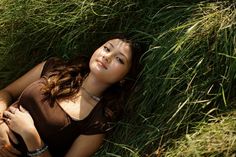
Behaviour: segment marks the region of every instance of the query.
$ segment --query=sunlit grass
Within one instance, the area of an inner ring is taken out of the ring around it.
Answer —
[[[223,111],[233,107],[230,102],[235,99],[236,49],[236,32],[235,28],[236,20],[235,2],[223,1],[212,2],[202,1],[184,1],[178,2],[170,0],[166,1],[149,0],[145,1],[137,0],[99,0],[70,0],[66,1],[56,0],[0,0],[0,86],[2,87],[16,78],[39,62],[51,56],[58,56],[68,59],[79,53],[89,54],[108,37],[122,32],[132,34],[133,38],[150,43],[149,48],[140,60],[144,68],[140,75],[137,91],[132,96],[128,104],[133,110],[118,125],[113,134],[106,139],[106,143],[95,156],[128,157],[142,157],[152,153],[158,148],[165,146],[168,150],[167,154],[180,150],[180,148],[174,147],[169,147],[170,139],[192,134],[192,129],[200,120],[201,124],[211,116],[215,116]],[[219,132],[219,137],[223,136],[224,132]],[[228,147],[229,152],[233,147]],[[178,142],[174,141],[173,146]]]
[[[131,11],[136,7],[134,1],[109,1],[77,0],[61,1],[39,0],[41,1],[31,0],[24,1],[2,0],[0,6],[0,12],[2,13],[0,19],[0,47],[1,61],[0,69],[4,68],[5,73],[1,76],[4,84],[11,81],[9,78],[16,78],[16,71],[20,71],[17,64],[16,68],[14,64],[8,70],[9,62],[14,62],[18,64],[25,65],[27,61],[30,62],[29,66],[24,68],[28,69],[36,62],[38,62],[51,55],[60,56],[67,59],[76,54],[80,53],[89,54],[104,40],[109,36],[111,36],[119,32],[125,32],[130,24],[126,17],[127,16],[134,16],[135,11]],[[111,28],[110,23],[114,23]],[[127,23],[125,27],[123,23]],[[23,68],[21,72],[26,70]]]
[[[174,141],[172,147],[171,146],[169,150],[167,147],[166,153],[162,156],[169,157],[183,157],[187,156],[196,157],[203,156],[220,157],[218,156],[226,157],[235,156],[236,146],[236,129],[235,131],[236,123],[236,118],[235,111],[220,116],[218,117],[213,117],[207,122],[209,123],[199,123],[197,127],[195,129],[193,133],[187,134],[183,137],[181,139],[177,140]]]
[[[214,115],[230,107],[229,103],[236,93],[232,91],[235,79],[235,30],[235,5],[223,3],[201,3],[194,5],[174,6],[165,8],[153,16],[153,21],[163,20],[167,16],[169,20],[173,15],[173,21],[167,21],[166,31],[149,34],[149,38],[153,38],[153,42],[149,50],[143,58],[145,65],[142,75],[143,87],[138,96],[133,99],[138,114],[132,122],[138,126],[141,131],[131,137],[129,143],[141,153],[150,151],[151,149],[160,145],[164,145],[164,141],[171,137],[178,137],[189,132],[196,121],[200,121],[204,119],[209,115]],[[132,132],[134,130],[127,128]]]

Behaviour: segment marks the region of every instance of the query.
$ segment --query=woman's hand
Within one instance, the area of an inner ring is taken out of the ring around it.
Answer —
[[[10,107],[9,107],[8,111],[4,111],[4,115],[6,118],[6,122],[10,129],[15,132],[19,134],[23,139],[27,147],[28,151],[34,151],[43,146],[44,144],[40,137],[40,136],[34,124],[34,122],[31,116],[27,110],[25,110],[21,105],[19,109],[12,106]],[[43,154],[47,154],[44,156],[49,156],[49,152]]]
[[[25,110],[21,105],[19,109],[11,106],[12,107],[9,107],[8,111],[4,111],[4,115],[6,118],[6,122],[10,129],[15,132],[23,136],[29,133],[30,131],[35,130],[35,128],[33,120],[31,116],[27,110]]]

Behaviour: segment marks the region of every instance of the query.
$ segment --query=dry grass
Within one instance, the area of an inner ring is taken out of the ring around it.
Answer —
[[[173,142],[173,147],[169,147],[166,151],[164,156],[167,157],[235,157],[236,155],[236,111],[231,111],[233,112],[225,113],[225,114],[218,117],[211,118],[208,123],[199,123],[198,125],[192,133],[186,135],[182,138]]]

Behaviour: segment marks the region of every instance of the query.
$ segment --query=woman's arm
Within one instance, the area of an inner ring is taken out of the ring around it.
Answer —
[[[12,106],[8,108],[10,109],[9,110],[4,112],[4,117],[6,117],[6,122],[10,129],[20,135],[24,141],[27,147],[28,151],[28,156],[33,156],[46,157],[52,157],[47,149],[47,147],[41,139],[39,134],[35,126],[32,118],[28,111],[24,109],[21,105],[19,109]]]
[[[15,157],[15,156],[20,153],[11,145],[9,138],[15,143],[17,143],[17,142],[14,136],[7,126],[2,120],[3,113],[12,102],[13,100],[17,98],[26,87],[27,86],[33,82],[40,78],[41,72],[45,63],[44,61],[36,66],[24,75],[0,91],[0,148],[4,148],[5,149],[0,149],[0,156],[6,156],[6,155],[10,157],[10,156]],[[12,155],[7,155],[10,154]]]
[[[16,99],[27,86],[33,82],[39,79],[44,65],[45,63],[45,61],[37,65],[25,74],[4,88],[5,89],[0,90],[0,105],[5,107],[0,107],[2,108],[6,107],[10,104],[11,104],[12,99]]]
[[[102,145],[103,141],[105,135],[103,134],[97,134],[95,135],[80,135],[75,141],[70,149],[66,155],[66,157],[89,157],[93,155],[100,147]]]
[[[18,98],[22,91],[30,84],[35,81],[39,79],[44,65],[45,63],[45,61],[37,65],[25,74],[4,88],[5,89],[0,90],[0,117],[2,113],[12,102],[14,98],[15,99]]]
[[[11,104],[12,99],[9,93],[8,92],[4,90],[0,90],[0,118],[2,118],[2,112],[6,109],[9,104]]]
[[[34,125],[33,119],[30,115],[24,108],[20,107],[20,109],[12,107],[10,107],[9,110],[4,112],[4,116],[10,119],[7,122],[8,125],[10,129],[22,136],[23,140],[24,140],[26,145],[29,152],[35,152],[35,150],[39,150],[40,149],[44,151],[37,156],[42,157],[51,157],[50,152],[46,149],[45,145],[41,139],[39,134]],[[100,147],[102,145],[105,134],[97,134],[95,135],[80,135],[75,141],[71,147],[66,155],[66,157],[89,157],[95,153]]]

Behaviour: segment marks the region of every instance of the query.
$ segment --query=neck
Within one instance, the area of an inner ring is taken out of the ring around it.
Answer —
[[[96,78],[92,73],[89,73],[85,80],[83,81],[82,86],[82,87],[86,89],[86,91],[95,96],[100,97],[101,97],[103,93],[109,86],[109,85],[102,82],[97,79]]]

